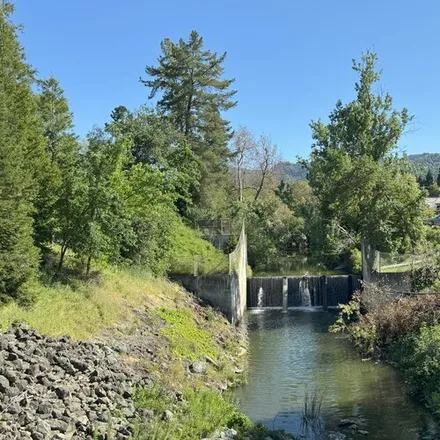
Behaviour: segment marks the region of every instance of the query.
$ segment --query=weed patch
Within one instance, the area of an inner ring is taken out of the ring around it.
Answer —
[[[191,311],[183,309],[180,310],[164,308],[158,311],[159,316],[166,321],[167,325],[159,333],[170,341],[172,350],[175,355],[185,359],[196,360],[207,356],[218,359],[219,353],[215,346],[209,331],[198,328]]]

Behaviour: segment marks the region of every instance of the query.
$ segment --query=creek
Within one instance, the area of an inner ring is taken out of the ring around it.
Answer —
[[[234,394],[242,411],[254,421],[263,423],[271,429],[283,429],[287,432],[312,440],[327,439],[331,431],[345,434],[347,439],[395,440],[440,439],[440,431],[427,410],[408,396],[406,384],[397,370],[388,365],[361,358],[345,336],[329,333],[328,328],[335,318],[335,313],[321,311],[317,308],[291,309],[286,313],[272,309],[248,311],[243,323],[248,329],[250,342],[249,379],[247,384],[235,390]],[[302,415],[306,393],[310,397],[315,393],[322,398],[320,422],[304,424]],[[345,419],[353,420],[342,428],[341,421]],[[355,430],[349,426],[355,423]]]

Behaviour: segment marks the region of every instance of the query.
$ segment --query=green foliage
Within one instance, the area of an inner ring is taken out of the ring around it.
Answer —
[[[162,94],[157,104],[158,110],[167,116],[177,130],[184,135],[190,144],[192,149],[201,160],[203,188],[207,182],[216,181],[221,185],[220,176],[225,176],[228,153],[227,144],[231,136],[231,131],[228,122],[222,118],[221,113],[235,106],[236,102],[231,99],[236,92],[230,89],[234,79],[222,79],[224,71],[223,63],[226,57],[226,52],[220,56],[203,48],[203,39],[196,31],[192,31],[188,41],[181,39],[175,44],[169,38],[162,40],[161,47],[162,53],[158,60],[159,66],[147,66],[145,70],[149,78],[140,82],[151,89],[149,98],[154,98],[158,93]]]
[[[145,389],[138,389],[135,393],[136,405],[140,408],[153,409],[157,415],[150,421],[140,421],[134,433],[134,439],[139,440],[197,440],[208,437],[221,427],[226,427],[234,428],[238,433],[238,439],[249,438],[256,440],[264,440],[269,437],[275,440],[286,440],[293,437],[285,434],[281,431],[271,431],[263,425],[255,425],[243,414],[237,411],[236,406],[214,390],[203,388],[198,389],[186,388],[182,394],[183,404],[175,405],[172,399],[155,387],[150,387]],[[174,415],[172,420],[168,421],[160,419],[163,410],[173,407]]]
[[[169,394],[167,393],[165,389],[157,384],[150,384],[152,385],[142,388],[136,388],[134,393],[133,398],[137,407],[143,409],[147,409],[155,411],[157,413],[161,413],[173,404],[173,400]]]
[[[229,265],[227,256],[199,236],[196,231],[185,225],[181,219],[176,219],[171,235],[172,246],[170,251],[168,272],[179,274],[194,274],[194,264],[198,265],[199,274],[218,273],[227,273]]]
[[[431,327],[426,326],[422,326],[418,332],[407,335],[399,340],[392,348],[392,358],[403,370],[414,392],[421,394],[428,405],[440,416],[440,326],[436,325]]]
[[[152,421],[140,423],[134,435],[136,440],[164,440],[172,438],[178,440],[197,440],[207,437],[220,427],[228,425],[232,422],[238,420],[236,407],[215,391],[206,388],[196,389],[186,388],[183,393],[183,403],[175,408],[174,417],[171,421],[162,421],[160,412],[166,407],[170,408],[172,401],[163,396],[160,392],[148,390],[138,390],[135,396],[139,407],[152,409],[160,413]]]
[[[346,304],[341,304],[339,313],[335,323],[330,326],[329,331],[334,333],[348,331],[346,330],[354,331],[354,327],[350,327],[350,324],[358,319],[360,315],[361,299],[361,292],[355,292],[351,301]]]
[[[439,268],[437,264],[433,261],[428,261],[420,267],[413,269],[411,273],[411,290],[415,292],[420,292],[424,290],[432,287],[438,280],[439,272]]]
[[[33,225],[34,203],[38,190],[42,171],[46,165],[43,146],[43,139],[35,101],[31,88],[34,82],[34,72],[30,66],[25,63],[24,52],[17,38],[17,27],[9,21],[13,10],[12,4],[6,1],[0,4],[0,36],[1,46],[0,69],[0,300],[13,298],[25,301],[29,299],[28,287],[35,275],[38,262],[38,253],[33,242]]]
[[[427,187],[429,187],[433,185],[434,183],[434,178],[432,173],[430,169],[429,169],[424,180],[424,185]]]
[[[362,259],[361,252],[359,249],[355,248],[351,250],[349,262],[350,271],[353,273],[357,274],[361,274],[362,272]]]
[[[410,249],[421,237],[423,216],[425,212],[424,195],[420,190],[404,159],[400,160],[392,154],[396,147],[398,140],[411,119],[406,109],[399,111],[393,109],[392,97],[388,94],[373,94],[372,87],[380,78],[380,73],[375,70],[377,55],[368,51],[362,58],[361,62],[353,62],[353,69],[360,75],[355,87],[357,95],[355,100],[345,105],[339,101],[330,116],[329,125],[319,121],[311,123],[312,134],[315,141],[310,161],[307,165],[309,182],[319,200],[324,218],[331,219],[335,221],[351,234],[362,238],[373,247],[387,251]]]
[[[202,359],[206,356],[216,359],[218,356],[218,352],[208,331],[198,328],[191,313],[186,310],[161,309],[158,313],[160,317],[166,321],[167,325],[159,332],[170,341],[173,353],[180,357],[192,360]]]

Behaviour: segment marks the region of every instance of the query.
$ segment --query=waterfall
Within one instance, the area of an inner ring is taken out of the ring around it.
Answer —
[[[307,280],[304,278],[300,280],[299,285],[300,296],[301,306],[304,307],[311,307],[311,298]]]
[[[261,286],[258,291],[257,304],[258,309],[263,307],[263,293],[264,295],[263,289]]]

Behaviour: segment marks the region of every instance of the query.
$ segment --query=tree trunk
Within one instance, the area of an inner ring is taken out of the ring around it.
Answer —
[[[86,272],[86,276],[88,276],[90,272],[90,271],[92,256],[89,255],[87,261]]]
[[[60,271],[62,269],[64,261],[65,254],[67,250],[67,245],[63,244],[61,248],[60,258],[58,266],[58,270]]]
[[[264,171],[262,175],[262,177],[258,188],[254,198],[254,201],[257,201],[263,188],[264,183],[266,176],[266,171]]]

